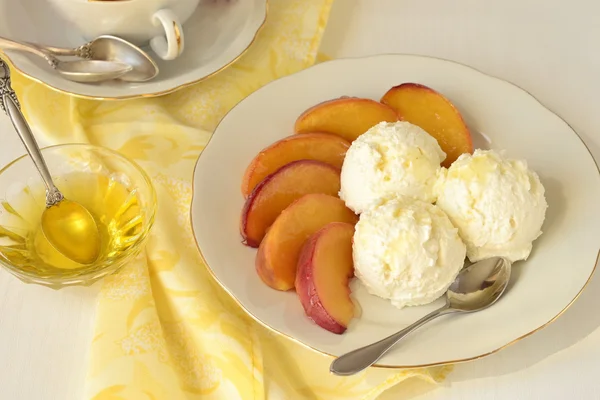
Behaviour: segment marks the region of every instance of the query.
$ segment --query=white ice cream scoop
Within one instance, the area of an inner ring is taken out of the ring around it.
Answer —
[[[346,153],[341,173],[341,185],[340,196],[349,208],[358,213],[364,212],[378,205],[384,200],[397,195],[402,195],[433,203],[435,199],[433,189],[440,170],[440,164],[446,157],[435,138],[419,127],[408,122],[401,121],[392,123],[382,122],[374,126],[356,139]]]
[[[355,275],[370,293],[389,300],[395,306],[399,308],[428,304],[443,295],[463,266],[466,254],[466,248],[447,215],[436,206],[419,200],[404,198],[399,198],[388,201],[372,210],[362,214],[356,226],[353,241],[353,254]]]
[[[458,230],[467,247],[467,255],[471,262],[495,256],[506,257],[513,262],[527,259],[532,249],[532,242],[542,234],[541,230],[545,217],[547,206],[544,187],[536,173],[530,169],[525,161],[506,158],[495,150],[477,150],[472,154],[462,154],[447,171],[443,171],[436,186],[437,206],[444,210]]]

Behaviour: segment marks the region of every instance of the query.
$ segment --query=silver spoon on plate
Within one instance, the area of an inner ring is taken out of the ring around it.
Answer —
[[[0,37],[0,48],[27,52],[41,57],[47,61],[53,69],[65,78],[72,81],[84,83],[93,83],[116,79],[133,70],[132,66],[120,61],[92,60],[83,60],[63,61],[57,58],[48,51],[36,45],[23,43],[9,39]]]
[[[119,78],[121,81],[140,82],[151,80],[159,74],[159,68],[152,58],[140,48],[129,42],[116,36],[106,35],[102,35],[83,45],[73,49],[37,45],[55,56],[74,56],[90,60],[98,60],[120,62],[131,65],[133,69]]]
[[[505,258],[495,257],[477,262],[462,270],[448,289],[444,306],[432,312],[406,328],[392,335],[377,342],[344,354],[333,361],[329,370],[336,375],[346,376],[355,374],[372,365],[403,338],[416,329],[436,318],[445,315],[455,313],[470,313],[483,310],[494,304],[503,294],[509,283],[511,272],[511,262]]]

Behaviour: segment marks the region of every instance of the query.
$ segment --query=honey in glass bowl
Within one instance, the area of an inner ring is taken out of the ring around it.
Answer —
[[[94,263],[88,265],[80,264],[66,257],[53,247],[43,234],[41,227],[41,216],[45,206],[45,188],[28,158],[19,159],[0,171],[0,262],[21,279],[27,282],[38,283],[57,288],[68,285],[89,284],[107,274],[115,271],[140,252],[153,222],[156,205],[155,194],[149,179],[140,167],[117,153],[107,149],[88,145],[65,145],[46,148],[42,151],[55,182],[66,198],[80,203],[92,214],[99,229],[101,244],[100,255]]]

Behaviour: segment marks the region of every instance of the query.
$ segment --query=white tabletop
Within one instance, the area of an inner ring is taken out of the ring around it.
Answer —
[[[322,52],[334,58],[385,53],[408,53],[434,56],[461,62],[521,86],[562,117],[583,137],[596,158],[600,161],[600,113],[597,109],[600,92],[600,24],[596,21],[600,11],[600,3],[592,0],[513,0],[493,1],[471,0],[338,0],[333,6],[329,24],[322,43]],[[14,400],[77,400],[82,397],[87,355],[94,319],[95,294],[97,289],[72,289],[56,292],[44,288],[24,285],[5,272],[0,270],[0,398]],[[600,381],[594,372],[600,370],[600,316],[596,309],[600,303],[600,277],[596,276],[578,301],[557,321],[541,331],[490,357],[457,366],[444,384],[436,390],[424,385],[419,400],[456,399],[600,399]],[[17,139],[7,131],[10,126],[6,118],[0,115],[0,166],[23,152]],[[401,399],[401,388],[381,397],[386,400]],[[570,266],[565,264],[565,280]]]

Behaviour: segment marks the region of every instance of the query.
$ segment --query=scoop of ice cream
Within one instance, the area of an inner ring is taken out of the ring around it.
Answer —
[[[340,198],[344,200],[347,206],[357,213],[362,213],[376,206],[386,199],[400,195],[407,196],[429,202],[435,202],[433,188],[440,170],[440,164],[446,156],[435,139],[419,127],[407,122],[381,122],[356,139],[347,151],[341,173],[341,183]]]
[[[547,207],[544,188],[537,174],[528,168],[526,161],[506,159],[493,150],[478,150],[473,155],[463,154],[446,170],[441,173],[436,188],[438,196],[437,205],[447,213],[467,246],[467,255],[472,262],[495,256],[502,256],[514,261],[527,259],[532,249],[532,242],[541,235],[541,228],[544,221]]]
[[[365,286],[369,293],[391,300],[392,304],[399,308],[430,303],[443,295],[454,280],[464,264],[466,249],[457,232],[446,214],[436,206],[419,200],[404,198],[398,198],[386,202],[379,206],[362,214],[356,226],[353,245],[353,257],[356,276]]]

